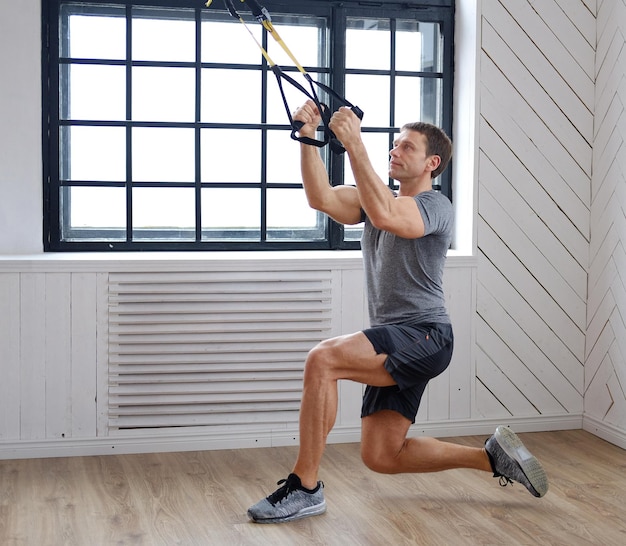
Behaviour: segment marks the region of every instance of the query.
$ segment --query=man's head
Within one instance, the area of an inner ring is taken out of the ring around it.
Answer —
[[[440,162],[438,166],[431,174],[431,178],[433,179],[443,172],[447,166],[452,156],[452,143],[450,139],[442,129],[432,124],[422,122],[406,123],[402,128],[403,131],[414,131],[424,135],[427,145],[426,154],[429,156],[439,156]]]

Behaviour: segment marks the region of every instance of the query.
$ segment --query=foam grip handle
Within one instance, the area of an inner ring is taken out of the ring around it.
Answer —
[[[337,138],[334,137],[330,139],[329,144],[332,152],[338,155],[345,153],[345,148]]]
[[[331,149],[335,154],[339,155],[345,153],[345,149],[341,142],[333,135],[330,139],[330,145]],[[354,114],[361,120],[363,119],[364,113],[358,106],[352,106],[351,109]]]
[[[298,136],[297,133],[304,125],[303,121],[295,120],[292,123],[291,138],[302,143],[315,146],[321,148],[327,144],[327,140],[318,140],[308,137]]]
[[[364,113],[358,106],[353,106],[351,109],[354,114],[361,120],[363,119]]]

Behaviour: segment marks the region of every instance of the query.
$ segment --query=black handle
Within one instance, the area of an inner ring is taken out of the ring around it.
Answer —
[[[342,144],[335,136],[332,132],[330,132],[331,136],[329,141],[331,150],[338,155],[345,153],[346,150]],[[364,113],[358,106],[351,106],[352,112],[361,120],[363,119]]]

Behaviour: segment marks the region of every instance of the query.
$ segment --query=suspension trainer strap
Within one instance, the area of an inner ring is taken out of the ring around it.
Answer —
[[[321,102],[313,89],[309,91],[293,78],[282,71],[278,65],[273,65],[272,69],[277,79],[279,89],[292,129],[291,138],[306,144],[318,147],[322,147],[329,143],[331,138],[330,134],[326,129],[330,120],[329,109],[327,105]],[[317,140],[312,138],[297,135],[298,131],[302,128],[303,124],[301,121],[293,119],[286,97],[283,87],[283,79],[301,91],[306,96],[314,101],[321,115],[324,128],[324,140]]]
[[[329,143],[332,151],[338,155],[346,151],[329,127],[330,120],[332,113],[329,107],[320,101],[316,91],[316,87],[323,90],[340,104],[349,107],[361,120],[363,117],[363,111],[323,83],[313,80],[286,45],[272,24],[269,12],[255,0],[239,0],[248,4],[257,21],[265,28],[288,55],[310,86],[309,91],[293,78],[285,73],[281,69],[270,57],[266,50],[257,40],[249,29],[246,23],[234,7],[233,0],[224,0],[229,13],[242,23],[261,51],[266,61],[276,77],[281,95],[292,129],[291,138],[305,144],[322,147]],[[320,113],[322,120],[324,139],[320,140],[297,135],[304,123],[293,119],[283,87],[283,79],[295,87],[315,103]],[[210,6],[213,0],[209,0],[206,5]]]

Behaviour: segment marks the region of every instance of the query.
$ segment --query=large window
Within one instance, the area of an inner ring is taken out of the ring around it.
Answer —
[[[103,0],[44,0],[44,246],[47,251],[333,249],[359,248],[360,226],[344,228],[308,207],[301,184],[298,143],[290,139],[291,128],[274,74],[245,26],[230,15],[220,0],[207,9],[202,0]],[[377,172],[386,177],[390,145],[403,122],[421,120],[436,123],[451,135],[453,0],[385,1],[372,2],[311,0],[265,0],[273,25],[308,74],[331,87],[363,110],[363,137]],[[233,1],[254,37],[285,72],[308,87],[293,62],[251,14],[244,2]],[[355,184],[344,155],[334,154],[326,147],[321,150],[333,184]],[[283,86],[291,111],[307,98],[288,82]],[[451,198],[450,168],[436,181]],[[336,108],[332,99],[320,91],[320,99]]]

